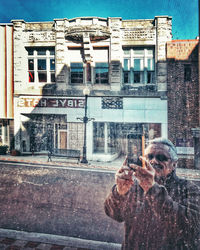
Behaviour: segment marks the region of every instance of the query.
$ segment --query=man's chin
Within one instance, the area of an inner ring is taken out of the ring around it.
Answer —
[[[155,181],[159,184],[163,184],[164,180],[165,180],[165,176],[161,175],[156,172],[155,179]]]

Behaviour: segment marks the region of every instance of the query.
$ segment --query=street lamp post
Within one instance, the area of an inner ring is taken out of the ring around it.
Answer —
[[[88,87],[87,86],[83,89],[83,93],[85,97],[85,113],[83,118],[84,128],[84,137],[83,152],[83,156],[81,162],[82,163],[88,164],[86,163],[88,163],[87,158],[87,150],[86,141],[87,135],[86,137],[87,129],[87,123],[89,119],[88,120],[87,113],[87,103],[88,97],[90,93],[90,91]]]

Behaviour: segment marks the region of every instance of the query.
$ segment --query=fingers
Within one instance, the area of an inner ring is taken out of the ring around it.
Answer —
[[[123,166],[117,171],[116,176],[118,178],[127,179],[131,179],[133,172],[130,168],[126,166]]]
[[[123,166],[127,166],[128,162],[128,156],[126,156],[124,162],[123,161]]]
[[[148,170],[152,170],[153,168],[150,162],[144,157],[140,156],[139,158],[140,160],[145,162],[145,166]]]

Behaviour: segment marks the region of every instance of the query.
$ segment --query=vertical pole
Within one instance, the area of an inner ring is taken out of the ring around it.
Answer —
[[[87,103],[88,95],[85,95],[85,115],[83,119],[84,125],[84,139],[83,152],[83,156],[81,162],[82,163],[88,163],[87,158],[87,154],[86,139],[86,132],[87,132],[86,128],[88,120],[87,113]]]

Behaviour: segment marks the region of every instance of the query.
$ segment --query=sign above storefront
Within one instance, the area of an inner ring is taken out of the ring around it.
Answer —
[[[121,97],[102,97],[102,109],[123,109],[123,98]]]
[[[36,107],[55,108],[84,108],[85,104],[85,100],[84,99],[66,98],[19,98],[17,105],[19,107]]]

